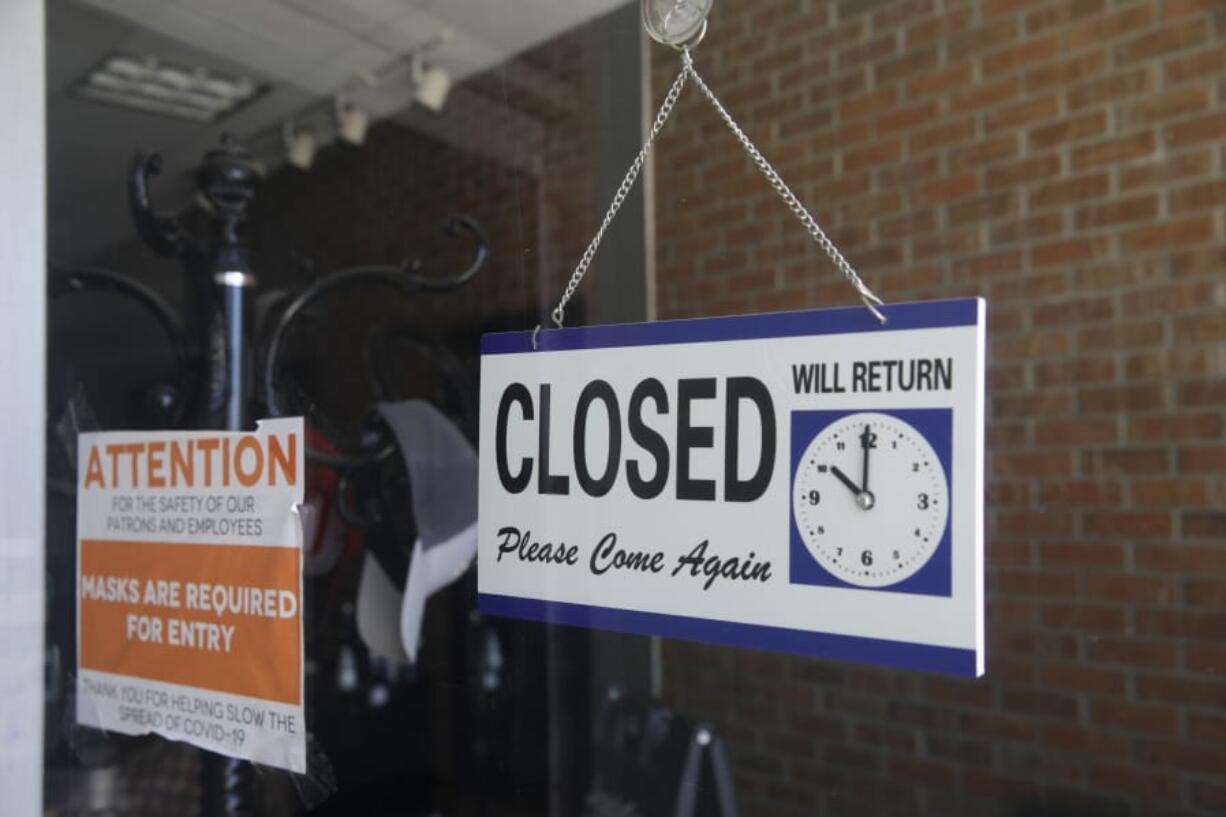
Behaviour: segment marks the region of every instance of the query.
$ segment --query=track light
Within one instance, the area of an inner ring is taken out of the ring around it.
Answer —
[[[307,170],[312,166],[316,148],[316,141],[314,135],[308,131],[296,131],[293,121],[287,121],[283,125],[282,134],[287,160],[291,165],[301,170]]]
[[[369,118],[366,112],[342,96],[337,96],[334,101],[334,111],[338,136],[341,141],[354,146],[361,146],[365,139],[369,123]]]
[[[411,63],[413,81],[415,86],[414,95],[414,100],[425,107],[435,112],[441,111],[445,104],[451,85],[451,77],[447,70],[439,65],[427,65],[420,57],[413,57]]]

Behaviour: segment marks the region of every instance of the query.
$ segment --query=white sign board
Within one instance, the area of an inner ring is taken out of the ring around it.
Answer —
[[[153,733],[227,755],[305,773],[301,530],[297,510],[304,497],[304,424],[302,418],[261,421],[257,432],[111,432],[79,436],[78,511],[77,721],[81,724],[130,735]]]
[[[976,676],[983,673],[983,536],[984,302],[980,299],[889,305],[884,326],[863,307],[548,331],[534,351],[530,332],[487,335],[482,343],[479,511],[479,607],[489,614]]]

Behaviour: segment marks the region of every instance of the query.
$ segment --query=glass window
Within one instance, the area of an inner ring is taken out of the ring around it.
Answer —
[[[684,32],[697,73],[885,305],[978,296],[987,300],[985,545],[986,674],[968,678],[672,637],[657,627],[590,628],[479,613],[471,553],[442,575],[427,551],[475,520],[476,454],[494,443],[481,419],[482,335],[552,326],[550,314],[617,194],[625,199],[565,313],[568,327],[861,305],[859,298],[690,79],[634,186],[618,192],[685,57],[646,36],[640,3],[467,0],[152,4],[135,0],[67,0],[46,4],[47,300],[45,813],[49,815],[643,815],[1212,815],[1226,807],[1226,277],[1226,15],[1219,3],[1182,0],[779,0],[649,3],[649,29]],[[306,526],[301,557],[306,772],[298,774],[224,757],[182,742],[80,726],[78,647],[80,434],[97,431],[242,431],[272,416],[305,417]],[[434,470],[421,451],[448,445],[468,471]],[[709,616],[717,628],[751,619],[733,604]],[[702,515],[703,508],[674,499],[668,513]]]

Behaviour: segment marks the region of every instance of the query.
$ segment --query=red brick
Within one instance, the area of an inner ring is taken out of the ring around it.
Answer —
[[[1032,151],[1040,151],[1061,145],[1104,135],[1107,130],[1107,116],[1105,111],[1093,111],[1086,114],[1062,119],[1054,123],[1035,128],[1030,131],[1028,143]]]
[[[1136,252],[1148,250],[1184,247],[1192,243],[1212,240],[1216,234],[1216,223],[1212,214],[1180,221],[1167,221],[1131,230],[1121,235],[1121,246],[1125,251]]]
[[[1083,47],[1097,45],[1103,42],[1118,39],[1129,33],[1142,30],[1153,21],[1153,11],[1149,4],[1140,4],[1127,7],[1105,16],[1097,17],[1067,29],[1067,46],[1070,50]]]
[[[1182,317],[1175,325],[1176,340],[1180,342],[1208,342],[1226,339],[1226,311],[1219,310],[1209,313]]]
[[[1186,706],[1191,705],[1221,707],[1226,705],[1226,684],[1213,680],[1190,677],[1186,675],[1150,675],[1138,672],[1136,680],[1137,696],[1142,701],[1162,701]]]
[[[896,37],[892,33],[867,42],[855,45],[839,52],[837,62],[839,69],[845,71],[880,60],[893,55],[897,52]]]
[[[1118,367],[1115,360],[1109,357],[1086,357],[1054,361],[1045,361],[1033,364],[1034,386],[1041,388],[1053,385],[1080,385],[1113,381],[1118,377]]]
[[[1161,322],[1152,322],[1123,324],[1100,327],[1092,327],[1081,330],[1078,335],[1078,345],[1084,350],[1116,350],[1121,347],[1136,347],[1160,343],[1164,338],[1164,331]]]
[[[1164,130],[1164,139],[1167,147],[1172,149],[1209,141],[1218,141],[1226,130],[1226,112],[1220,112],[1167,126]]]
[[[1138,480],[1133,483],[1130,491],[1133,504],[1139,506],[1215,506],[1226,501],[1223,481],[1200,478],[1181,477],[1157,480]]]
[[[848,122],[861,117],[878,114],[894,108],[898,99],[898,89],[894,86],[888,86],[857,97],[850,98],[841,103],[839,110],[840,122]]]
[[[962,142],[968,142],[974,139],[976,135],[976,129],[974,120],[970,119],[947,121],[922,131],[918,131],[910,135],[908,142],[909,149],[913,155],[918,155],[931,150]]]
[[[1069,692],[1090,693],[1097,695],[1121,695],[1125,689],[1125,681],[1123,673],[1118,670],[1093,667],[1085,664],[1068,664],[1048,663],[1041,666],[1039,674],[1039,681],[1045,688]]]
[[[921,104],[898,108],[882,115],[875,123],[876,131],[882,138],[889,138],[897,135],[899,131],[912,128],[918,125],[931,123],[939,114],[939,104],[933,100]]]
[[[1226,541],[1226,512],[1216,511],[1184,511],[1181,515],[1181,527],[1184,537],[1190,539],[1203,539],[1215,541]]]
[[[1163,19],[1174,19],[1190,15],[1205,14],[1220,10],[1220,5],[1217,0],[1165,0],[1163,7]]]
[[[1218,640],[1226,635],[1226,613],[1208,613],[1183,610],[1157,609],[1141,609],[1136,612],[1136,626],[1138,634],[1171,638],[1184,638]]]
[[[962,62],[937,71],[933,71],[916,76],[908,81],[906,94],[907,98],[916,98],[931,94],[941,94],[956,88],[964,87],[971,84],[974,74],[974,64],[970,62]]]
[[[1016,158],[1018,151],[1018,141],[1016,135],[1008,134],[1003,136],[952,149],[950,153],[950,167],[953,172],[960,172],[964,170]]]
[[[1145,283],[1166,278],[1168,266],[1160,261],[1143,260],[1109,261],[1080,268],[1076,273],[1077,283],[1081,290],[1100,289],[1115,290],[1138,283]]]
[[[1222,420],[1220,415],[1210,413],[1129,417],[1128,434],[1130,439],[1144,442],[1161,441],[1176,441],[1218,438],[1222,433]]]
[[[1184,594],[1190,607],[1212,607],[1222,611],[1226,606],[1226,580],[1216,579],[1188,579]]]
[[[1168,742],[1142,741],[1137,743],[1136,752],[1137,759],[1152,766],[1170,767],[1218,775],[1226,766],[1226,750],[1215,746],[1182,742]]]
[[[949,101],[949,111],[956,114],[977,113],[984,109],[994,107],[1018,98],[1021,83],[1015,75],[1002,80],[994,79],[988,82],[973,84],[951,94]]]
[[[982,58],[982,70],[985,75],[992,76],[1018,70],[1043,61],[1060,53],[1063,40],[1062,34],[1052,34],[1047,36],[1025,39],[1016,45],[990,54]]]
[[[1135,560],[1138,568],[1151,571],[1188,572],[1221,571],[1226,570],[1226,550],[1211,546],[1166,543],[1161,545],[1147,544],[1137,544],[1135,551]]]
[[[1040,611],[1040,622],[1044,628],[1063,630],[1073,630],[1091,634],[1110,633],[1123,633],[1127,624],[1123,608],[1113,605],[1090,605],[1078,603],[1069,604],[1050,602],[1043,605]],[[1043,545],[1043,563],[1048,561],[1046,554],[1048,545]],[[1095,566],[1102,567],[1102,562],[1095,562]],[[1052,564],[1068,564],[1063,562],[1052,562]],[[1123,680],[1121,675],[1120,687],[1122,690]],[[1084,664],[1076,664],[1075,667],[1084,667]],[[1119,674],[1115,671],[1103,671],[1115,674]],[[1115,545],[1115,549],[1118,553],[1120,548]]]
[[[1087,176],[1051,182],[1036,189],[1030,195],[1030,207],[1035,208],[1072,203],[1105,196],[1109,188],[1109,178],[1104,172]]]
[[[900,57],[877,62],[874,67],[874,73],[877,84],[883,85],[901,80],[926,71],[932,71],[940,65],[940,51],[936,46],[905,50]]]
[[[1052,658],[1070,660],[1078,658],[1078,640],[1074,633],[1037,633],[1033,631],[1005,632],[999,644],[992,644],[990,649],[994,652],[1014,653],[1024,656],[1025,660],[1040,658]]]
[[[1206,150],[1197,150],[1158,159],[1151,159],[1143,164],[1120,168],[1119,177],[1121,189],[1125,191],[1137,188],[1159,185],[1168,186],[1175,181],[1186,178],[1202,178],[1209,174],[1212,164],[1212,154]]]
[[[1170,59],[1164,65],[1164,79],[1168,85],[1202,77],[1217,78],[1220,74],[1222,65],[1226,63],[1226,45],[1216,45],[1208,49]]]
[[[1194,781],[1191,786],[1193,802],[1200,807],[1212,810],[1215,813],[1226,813],[1226,785],[1220,785],[1205,781]]]
[[[1043,477],[1068,475],[1072,473],[1072,454],[1066,450],[1053,450],[1044,452],[998,453],[992,456],[993,473],[1000,476]]]
[[[1145,131],[1074,148],[1072,152],[1072,167],[1078,172],[1108,164],[1114,164],[1154,154],[1156,147],[1153,132]]]
[[[1098,569],[1121,569],[1124,565],[1124,554],[1122,546],[1117,543],[1058,542],[1054,543],[1041,543],[1040,548],[1040,562],[1045,567],[1088,567]],[[1111,493],[1118,495],[1119,491],[1118,486],[1113,486]],[[1047,490],[1046,486],[1043,490],[1044,501],[1047,502]],[[1091,504],[1109,504],[1101,501]]]
[[[1116,511],[1091,511],[1084,514],[1083,521],[1085,532],[1090,535],[1117,536],[1128,538],[1150,538],[1171,536],[1172,522],[1169,514],[1156,512]]]
[[[1012,595],[1022,595],[1042,597],[1071,597],[1075,595],[1077,587],[1076,577],[1072,576],[1020,571],[1010,571],[999,574],[999,589],[1004,593]],[[1039,634],[1029,633],[1028,636],[1034,636]]]
[[[1170,578],[1122,574],[1116,575],[1101,573],[1096,573],[1085,576],[1085,595],[1090,599],[1123,603],[1146,604],[1169,603],[1177,597],[1176,583]]]
[[[1005,711],[1028,715],[1036,719],[1047,719],[1071,721],[1077,720],[1078,714],[1077,699],[1072,696],[1053,693],[1037,689],[1007,689],[1004,694],[1003,703]]]
[[[1121,664],[1155,669],[1174,668],[1177,660],[1178,652],[1175,644],[1170,641],[1141,640],[1134,638],[1096,638],[1088,643],[1088,655],[1091,661]]]
[[[1116,48],[1115,59],[1117,65],[1125,65],[1142,60],[1154,58],[1204,43],[1208,35],[1208,27],[1204,19],[1193,19],[1176,25],[1147,33]]]
[[[1226,718],[1205,714],[1189,713],[1188,720],[1188,736],[1193,740],[1221,744],[1226,743]]]
[[[1100,73],[1106,65],[1107,57],[1104,49],[1093,50],[1058,62],[1050,62],[1039,65],[1026,72],[1023,79],[1023,84],[1026,91],[1031,92],[1063,86],[1090,78]]]
[[[985,175],[986,187],[991,188],[1006,187],[1023,183],[1032,183],[1056,177],[1060,170],[1060,161],[1058,156],[1046,155],[1027,159],[1017,162],[989,168]]]
[[[1118,121],[1121,127],[1146,126],[1196,113],[1204,113],[1209,109],[1211,96],[1208,88],[1203,86],[1194,86],[1174,91],[1170,91],[1158,96],[1146,98],[1121,107]]]
[[[912,195],[913,205],[919,206],[949,201],[974,195],[978,190],[978,182],[975,176],[971,174],[950,178],[942,179],[923,186]]]
[[[1102,238],[1076,238],[1035,246],[1031,250],[1031,262],[1036,266],[1067,265],[1076,264],[1107,254],[1110,242]]]
[[[989,131],[1001,131],[1013,129],[1053,118],[1060,114],[1059,97],[1055,94],[1031,99],[1002,107],[986,116],[986,126]]]
[[[1226,445],[1215,445],[1213,446],[1205,446],[1180,448],[1178,457],[1179,471],[1183,473],[1221,473],[1226,472]]]
[[[1121,794],[1130,794],[1150,800],[1159,799],[1178,801],[1182,798],[1182,787],[1179,775],[1172,772],[1160,772],[1132,765],[1097,763],[1090,766],[1088,774],[1089,783],[1100,790]]]
[[[1143,67],[1104,77],[1094,79],[1071,88],[1066,92],[1067,103],[1071,111],[1108,104],[1152,91],[1154,82],[1152,73]]]
[[[1026,17],[1026,33],[1033,33],[1052,28],[1064,28],[1070,23],[1101,13],[1105,9],[1107,0],[1068,0],[1068,1],[1040,8]]]
[[[1226,645],[1191,642],[1185,646],[1185,661],[1186,667],[1190,672],[1215,676],[1221,678],[1226,678]]]
[[[1115,418],[1109,419],[1097,419],[1046,420],[1037,424],[1035,430],[1035,439],[1038,444],[1077,445],[1112,443],[1119,439],[1119,428]],[[1056,489],[1062,486],[1049,486]]]
[[[1079,229],[1090,229],[1137,221],[1151,221],[1157,217],[1159,208],[1159,200],[1156,194],[1125,199],[1117,199],[1105,204],[1098,204],[1080,208],[1076,214],[1076,224]]]
[[[1013,42],[1017,39],[1019,27],[1017,20],[1006,19],[972,29],[968,29],[950,38],[947,43],[949,57],[952,61],[988,52]]]
[[[1042,731],[1040,738],[1041,744],[1063,751],[1100,757],[1126,757],[1131,753],[1128,738],[1098,730],[1078,726],[1054,725],[1045,727]]]
[[[919,261],[926,261],[936,257],[946,257],[974,252],[979,249],[979,231],[972,229],[963,229],[957,232],[946,232],[914,237],[911,241],[912,251],[912,257]]]
[[[1122,701],[1095,700],[1090,703],[1091,723],[1105,727],[1152,735],[1173,735],[1179,732],[1179,710],[1173,707],[1150,704],[1134,704]]]
[[[906,49],[912,49],[966,29],[972,17],[967,9],[949,9],[943,13],[909,27],[906,32]]]
[[[1064,232],[1064,215],[1059,212],[1047,212],[1041,214],[995,225],[991,228],[991,243],[996,244],[1007,244],[1030,240],[1054,237]]]
[[[1094,387],[1083,389],[1078,396],[1078,403],[1082,411],[1112,413],[1163,409],[1166,405],[1166,392],[1163,384],[1135,384],[1131,385]]]

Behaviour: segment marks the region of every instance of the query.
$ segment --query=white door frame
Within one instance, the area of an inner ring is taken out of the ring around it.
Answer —
[[[0,782],[6,816],[36,817],[42,813],[43,752],[44,542],[44,507],[46,240],[44,0],[0,0],[0,204],[0,686],[9,692],[0,697]]]

